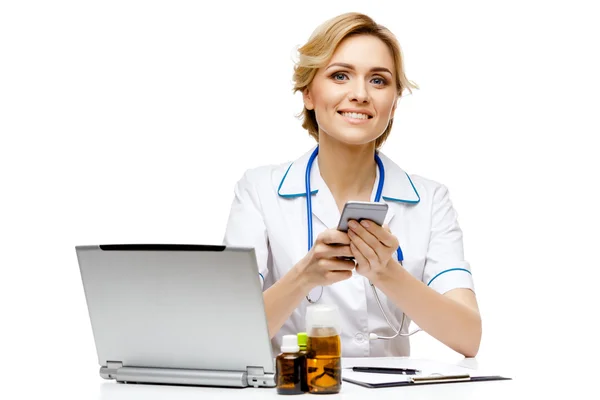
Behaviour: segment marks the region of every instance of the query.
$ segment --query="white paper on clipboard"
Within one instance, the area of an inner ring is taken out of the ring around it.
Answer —
[[[400,358],[389,359],[383,358],[377,359],[357,359],[345,360],[343,364],[342,377],[349,380],[368,384],[383,384],[405,382],[410,382],[413,377],[417,376],[421,377],[428,376],[444,376],[467,375],[471,377],[484,376],[486,375],[478,370],[461,366],[429,360],[420,359]],[[385,367],[392,368],[409,368],[422,371],[416,375],[390,374],[385,373],[357,372],[350,368],[354,366]]]

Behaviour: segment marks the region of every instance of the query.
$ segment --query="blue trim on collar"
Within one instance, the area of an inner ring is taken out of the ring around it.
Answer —
[[[398,202],[410,204],[416,204],[420,202],[420,196],[413,183],[408,173],[404,172],[410,183],[414,191],[417,196],[417,200],[407,200],[390,197],[386,196],[382,196],[382,200]],[[280,197],[287,198],[305,197],[307,195],[303,192],[294,194],[281,194],[280,190],[287,176],[287,175],[293,164],[292,162],[286,171],[279,185],[277,192]],[[318,189],[311,191],[311,195],[318,193]]]
[[[389,201],[402,202],[412,204],[416,204],[420,202],[420,196],[408,174],[405,171],[405,174],[407,177],[418,199],[413,201],[414,200],[407,200],[392,198],[393,197],[382,196],[383,200]]]
[[[280,197],[289,198],[302,197],[306,197],[306,193],[288,194],[281,194],[280,191],[281,188],[289,171],[293,164],[294,163],[291,163],[283,177],[279,185],[277,192]],[[311,195],[317,194],[318,190],[313,190],[312,192],[311,190]]]

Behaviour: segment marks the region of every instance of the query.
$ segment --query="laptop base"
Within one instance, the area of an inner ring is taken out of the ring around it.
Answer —
[[[139,367],[125,367],[119,362],[108,362],[106,367],[100,367],[100,376],[105,379],[113,379],[121,383],[148,383],[182,385],[205,386],[232,387],[276,387],[275,374],[265,374],[262,367],[248,367],[246,371],[218,371],[183,369]]]

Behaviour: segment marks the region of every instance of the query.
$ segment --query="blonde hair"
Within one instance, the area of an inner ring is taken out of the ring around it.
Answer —
[[[371,18],[363,14],[352,12],[340,15],[325,22],[314,31],[307,43],[298,49],[299,59],[295,64],[293,77],[294,85],[293,92],[304,92],[313,80],[318,69],[326,65],[341,42],[348,37],[362,34],[375,36],[384,42],[390,50],[394,59],[396,80],[397,97],[401,97],[404,90],[419,89],[416,84],[408,80],[404,73],[402,52],[399,44],[393,33],[383,26],[379,25]],[[305,106],[303,110],[298,116],[303,120],[302,126],[318,143],[318,133],[319,129],[314,110],[308,110]],[[391,130],[393,119],[391,119],[383,134],[376,139],[375,147],[379,148],[386,140]]]

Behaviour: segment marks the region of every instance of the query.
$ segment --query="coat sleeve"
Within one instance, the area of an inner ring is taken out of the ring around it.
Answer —
[[[234,197],[232,203],[224,237],[223,244],[229,246],[251,247],[255,249],[261,285],[264,285],[264,280],[268,274],[268,238],[267,231],[256,187],[256,179],[252,179],[252,171],[247,171],[234,187]]]
[[[423,282],[441,294],[453,289],[462,288],[474,289],[470,265],[464,258],[463,241],[463,235],[457,219],[457,214],[451,202],[448,190],[444,185],[438,185],[433,194],[431,228],[429,244],[426,259],[423,278]]]

